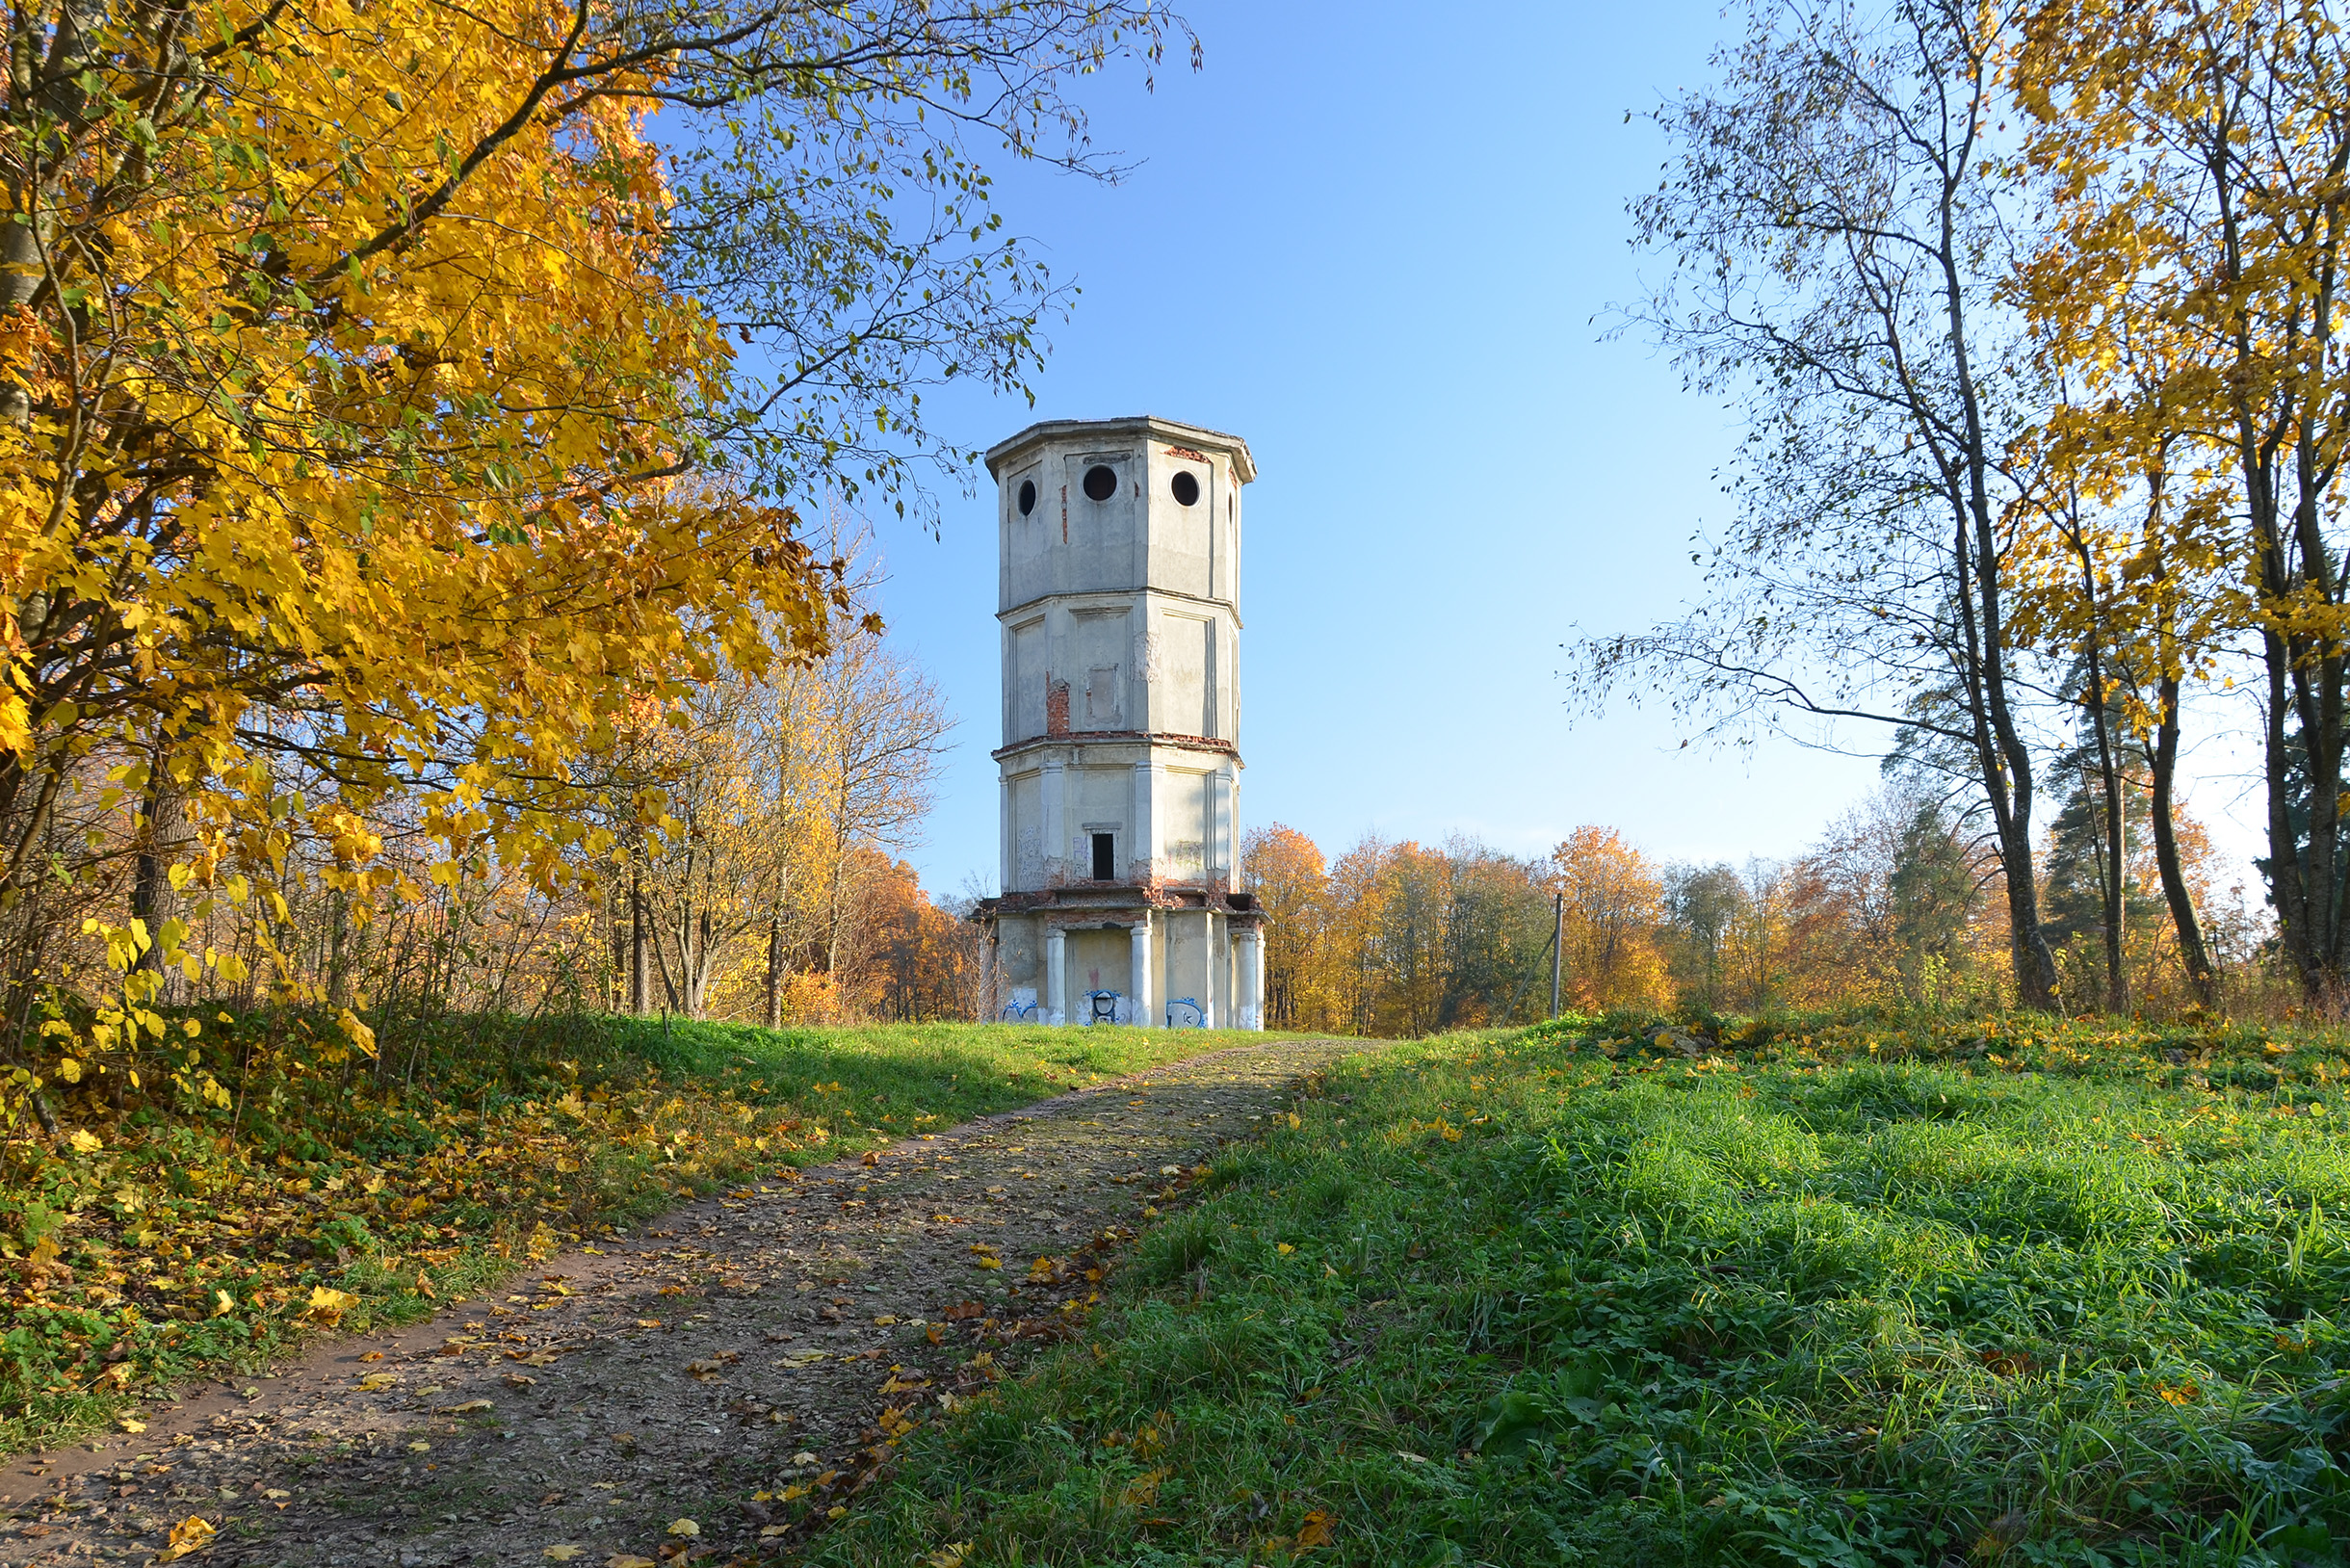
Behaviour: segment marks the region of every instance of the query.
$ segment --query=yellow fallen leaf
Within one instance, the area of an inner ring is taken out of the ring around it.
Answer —
[[[338,1324],[343,1315],[358,1304],[358,1298],[351,1294],[326,1286],[317,1286],[311,1292],[303,1316],[313,1322],[331,1327]]]
[[[698,1536],[701,1531],[697,1522],[690,1518],[680,1518],[671,1522],[666,1529],[666,1533],[674,1536],[685,1537]]]
[[[1002,1267],[1002,1263],[999,1258],[992,1256],[982,1256],[974,1260],[975,1266],[982,1269],[998,1269]]]
[[[126,1432],[135,1433],[144,1432],[147,1424],[129,1417],[118,1418],[118,1424]]]
[[[657,1564],[652,1559],[626,1554],[616,1554],[607,1559],[604,1568],[657,1568]]]
[[[475,1398],[449,1407],[445,1413],[457,1415],[489,1411],[495,1407],[493,1401],[487,1398]]]
[[[170,1562],[200,1550],[208,1544],[217,1532],[217,1527],[200,1517],[192,1515],[170,1529],[168,1546],[156,1555],[156,1562]]]
[[[103,1147],[103,1142],[97,1136],[85,1129],[77,1129],[70,1136],[67,1141],[75,1151],[84,1154],[94,1153]]]
[[[377,1372],[362,1375],[357,1381],[356,1387],[361,1391],[378,1392],[393,1386],[398,1380],[398,1374],[390,1372]]]
[[[1294,1540],[1293,1550],[1303,1552],[1325,1544],[1331,1539],[1332,1531],[1330,1517],[1322,1510],[1317,1509],[1308,1513]]]
[[[583,1548],[573,1544],[566,1544],[553,1545],[543,1550],[542,1558],[559,1562],[568,1562],[583,1555]]]
[[[976,1544],[968,1540],[946,1545],[924,1559],[929,1568],[963,1568],[969,1554]]]
[[[1282,1255],[1292,1255],[1295,1250],[1294,1245],[1285,1242],[1277,1243],[1277,1252]]]
[[[407,1445],[408,1451],[415,1452],[426,1452],[431,1450],[431,1445],[427,1441],[418,1440]]]
[[[236,1306],[235,1299],[224,1290],[216,1289],[214,1305],[210,1315],[214,1319],[228,1315],[234,1311]]]

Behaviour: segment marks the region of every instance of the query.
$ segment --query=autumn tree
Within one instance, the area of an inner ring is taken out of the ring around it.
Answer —
[[[1327,875],[1321,851],[1307,835],[1280,823],[1249,829],[1244,838],[1242,858],[1249,889],[1268,916],[1264,933],[1266,1027],[1280,1030],[1314,1030],[1333,1027],[1327,977],[1322,970],[1329,955],[1326,923]]]
[[[838,484],[900,495],[908,456],[939,451],[921,417],[922,385],[951,375],[1019,384],[1051,287],[996,226],[974,149],[994,146],[1096,169],[1063,84],[1124,51],[1155,58],[1170,22],[1142,5],[1015,0],[968,6],[509,5],[460,11],[405,0],[225,6],[31,9],[12,27],[0,161],[13,221],[0,227],[0,902],[10,906],[18,980],[58,912],[39,893],[115,855],[150,861],[134,878],[143,908],[161,914],[164,891],[238,895],[303,831],[342,849],[323,864],[354,900],[420,889],[377,859],[377,815],[405,797],[448,875],[475,845],[549,880],[597,833],[574,759],[601,748],[642,701],[667,702],[714,673],[822,651],[831,584],[783,499]],[[59,843],[59,823],[135,809],[134,831]],[[123,954],[172,948],[183,920],[123,936]],[[695,477],[730,466],[740,484],[714,487]]]
[[[849,640],[809,673],[822,704],[822,747],[814,764],[822,786],[822,821],[833,847],[824,963],[828,969],[839,964],[849,916],[843,868],[851,844],[902,847],[912,843],[929,804],[936,762],[948,722],[939,692],[916,664],[875,637]]]
[[[983,1016],[981,936],[967,918],[968,902],[935,902],[921,886],[913,868],[903,860],[890,860],[872,849],[858,849],[852,878],[865,892],[867,910],[860,924],[867,950],[855,955],[857,980],[852,989],[856,1010],[864,1015],[902,1022],[961,1021]]]
[[[1589,825],[1576,829],[1552,851],[1551,869],[1555,890],[1563,896],[1565,980],[1567,990],[1580,1007],[1658,1006],[1670,1001],[1669,980],[1655,937],[1665,917],[1664,885],[1657,868],[1614,829]]]
[[[2027,156],[2049,184],[2055,222],[2022,278],[2022,295],[2049,357],[2079,380],[2091,417],[2069,434],[2085,457],[2178,449],[2180,532],[2224,562],[2221,623],[2256,639],[2261,665],[2268,852],[2264,865],[2283,951],[2311,996],[2339,987],[2350,942],[2350,847],[2338,832],[2350,726],[2343,620],[2350,599],[2337,520],[2350,383],[2341,350],[2340,276],[2350,218],[2350,55],[2330,7],[2289,3],[2113,5],[2098,0],[2054,0],[2032,8],[2015,73],[2019,96],[2034,119]],[[2172,868],[2165,890],[2177,909],[2181,882]],[[2158,346],[2154,357],[2122,352],[2132,343]]]
[[[1945,0],[1901,0],[1880,14],[1847,4],[1802,8],[1757,0],[1741,42],[1718,57],[1719,85],[1671,100],[1658,118],[1678,152],[1666,182],[1632,206],[1638,243],[1666,255],[1673,271],[1632,317],[1680,357],[1693,384],[1737,405],[1751,432],[1732,477],[1740,511],[1713,561],[1710,598],[1681,622],[1581,645],[1584,696],[1663,685],[1702,730],[1726,734],[1793,719],[1934,725],[1966,755],[2003,865],[2016,989],[2029,1006],[2054,1004],[2055,965],[2040,928],[2033,863],[2034,763],[2009,615],[2010,448],[2043,405],[2020,333],[1999,301],[2014,198],[1991,135],[2000,105],[2001,13]],[[1947,714],[1919,715],[1912,699],[1933,689],[1956,697]]]
[[[1445,1028],[1469,1028],[1534,1021],[1548,1013],[1548,956],[1553,925],[1549,868],[1544,862],[1504,854],[1465,836],[1455,836],[1443,846],[1449,888],[1446,931],[1445,984],[1439,1018]]]
[[[1668,970],[1679,999],[1710,1011],[1727,1007],[1733,991],[1733,937],[1747,902],[1747,890],[1733,867],[1718,863],[1710,867],[1677,863],[1663,868],[1664,912],[1662,930],[1666,942]]]

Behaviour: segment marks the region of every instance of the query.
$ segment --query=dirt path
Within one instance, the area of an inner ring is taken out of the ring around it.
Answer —
[[[198,1563],[425,1568],[462,1563],[726,1561],[787,1546],[846,1503],[888,1456],[888,1437],[983,1388],[1035,1347],[1073,1334],[1109,1261],[1208,1152],[1275,1111],[1299,1077],[1359,1042],[1261,1045],[1208,1056],[942,1133],[678,1209],[609,1250],[582,1249],[514,1279],[502,1299],[467,1302],[394,1335],[327,1345],[267,1376],[183,1392],[182,1403],[145,1411],[146,1430],[0,1468],[0,1564],[149,1561],[167,1549],[174,1526]]]

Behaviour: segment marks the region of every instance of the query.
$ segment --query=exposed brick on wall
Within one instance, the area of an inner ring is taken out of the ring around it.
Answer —
[[[1067,680],[1048,680],[1046,699],[1046,735],[1053,737],[1066,737],[1070,732],[1070,688]]]

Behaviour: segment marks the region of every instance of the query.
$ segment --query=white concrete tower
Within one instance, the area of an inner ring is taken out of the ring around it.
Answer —
[[[1261,1028],[1262,912],[1239,891],[1239,598],[1241,489],[1256,474],[1242,440],[1157,417],[1039,423],[986,453],[999,493],[1004,745],[1000,748],[1003,893],[976,913],[989,928],[995,1015],[1053,1022]]]

